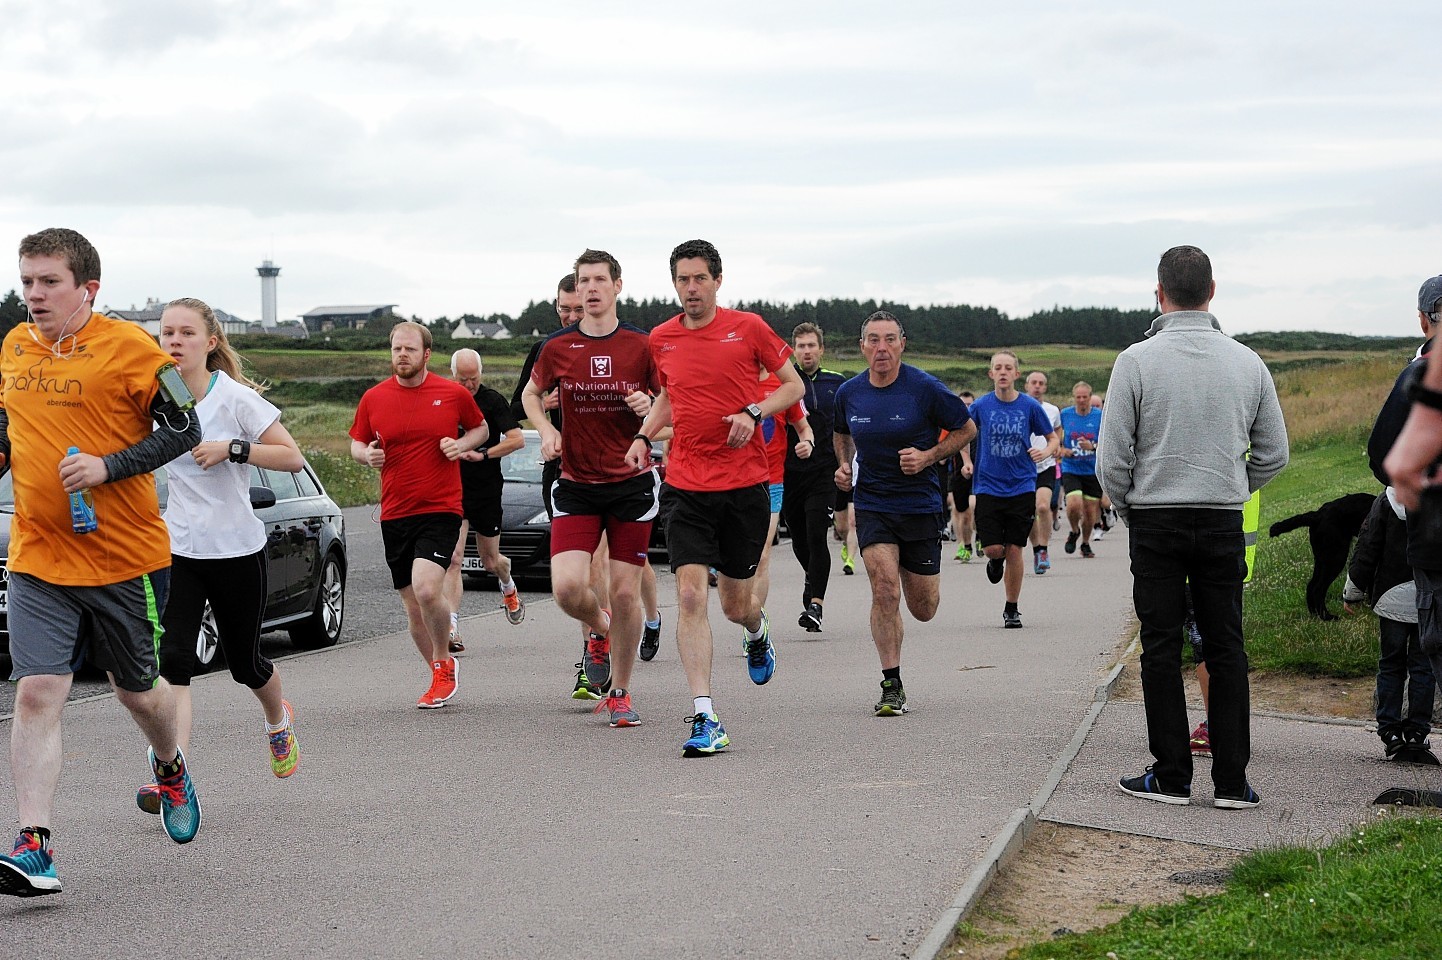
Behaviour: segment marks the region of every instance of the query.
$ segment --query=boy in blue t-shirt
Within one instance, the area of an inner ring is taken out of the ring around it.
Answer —
[[[994,584],[1005,578],[1005,603],[1003,618],[1005,628],[1019,628],[1023,626],[1017,606],[1024,573],[1022,557],[1035,517],[1037,463],[1057,455],[1061,429],[1053,427],[1040,402],[1015,390],[1019,361],[1012,351],[998,351],[992,358],[988,373],[995,386],[993,392],[976,400],[969,412],[979,431],[973,488],[976,499],[976,528],[987,559],[987,578]],[[1045,448],[1035,450],[1030,446],[1032,434],[1044,436],[1048,442]]]
[[[1083,380],[1073,387],[1074,406],[1061,411],[1061,425],[1063,436],[1061,453],[1062,477],[1071,531],[1065,544],[1065,552],[1072,555],[1077,549],[1077,540],[1081,539],[1081,553],[1084,558],[1095,557],[1090,542],[1092,532],[1099,519],[1102,490],[1096,475],[1096,445],[1100,430],[1103,409],[1092,407],[1092,387]]]

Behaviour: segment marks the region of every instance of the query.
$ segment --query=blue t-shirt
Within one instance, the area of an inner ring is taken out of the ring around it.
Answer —
[[[977,455],[973,483],[973,493],[1004,497],[1011,497],[1036,492],[1037,465],[1030,455],[1032,433],[1046,435],[1055,430],[1041,404],[1029,395],[1020,394],[1010,402],[999,401],[994,392],[978,398],[971,407],[970,414],[978,429]]]
[[[935,377],[911,365],[900,364],[897,379],[885,387],[874,387],[866,370],[842,384],[836,391],[834,431],[852,436],[860,463],[853,501],[856,508],[899,515],[939,513],[945,500],[938,471],[930,468],[912,476],[902,473],[898,451],[910,447],[925,451],[937,446],[941,431],[961,429],[967,421],[966,404]]]
[[[1091,409],[1086,415],[1078,414],[1074,406],[1061,410],[1061,425],[1064,432],[1062,445],[1072,452],[1061,460],[1063,474],[1094,476],[1096,468],[1095,444],[1098,440],[1103,410],[1099,408]],[[1094,446],[1091,450],[1081,450],[1076,443],[1084,438]]]

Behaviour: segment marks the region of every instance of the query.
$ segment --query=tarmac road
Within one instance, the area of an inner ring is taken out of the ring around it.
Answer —
[[[428,677],[407,636],[364,627],[354,586],[344,645],[284,662],[285,687],[299,714],[302,767],[289,782],[270,777],[251,696],[220,673],[197,681],[194,767],[206,822],[195,844],[178,848],[132,803],[145,770],[139,736],[108,697],[70,705],[66,716],[66,762],[54,827],[64,895],[0,905],[14,956],[139,957],[177,946],[198,956],[233,957],[680,957],[904,957],[913,952],[1013,811],[1027,805],[1072,736],[1114,654],[1131,606],[1124,538],[1118,531],[1098,545],[1095,561],[1054,551],[1051,574],[1027,578],[1021,601],[1025,630],[1001,629],[1001,587],[987,584],[982,565],[946,563],[939,616],[929,625],[907,621],[904,673],[913,712],[899,719],[872,718],[880,673],[869,637],[867,580],[833,572],[824,634],[808,635],[795,625],[801,574],[784,544],[775,558],[771,604],[780,664],[773,682],[759,689],[747,680],[736,627],[724,623],[713,601],[716,703],[734,746],[714,758],[680,759],[690,702],[674,646],[674,581],[663,575],[664,643],[656,661],[639,665],[632,688],[644,725],[617,731],[569,697],[579,631],[550,601],[532,595],[526,622],[513,628],[490,607],[494,595],[471,593],[468,602],[486,614],[467,620],[460,694],[442,711],[414,709]],[[358,520],[350,547],[357,561],[380,548],[364,546]],[[398,620],[400,608],[386,582],[378,594]]]

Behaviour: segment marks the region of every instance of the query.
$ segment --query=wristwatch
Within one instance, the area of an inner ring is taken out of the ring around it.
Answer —
[[[1414,403],[1418,403],[1436,410],[1442,411],[1442,393],[1428,388],[1422,385],[1422,378],[1420,373],[1409,379],[1405,389],[1406,398]]]
[[[250,454],[251,442],[239,439],[233,439],[230,441],[228,458],[231,463],[247,463]]]
[[[490,459],[489,447],[482,447],[479,451],[484,461]]]
[[[759,405],[754,402],[745,407],[744,411],[752,417],[758,423],[764,419],[764,415]]]

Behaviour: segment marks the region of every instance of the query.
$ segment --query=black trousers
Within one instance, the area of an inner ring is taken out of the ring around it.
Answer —
[[[1212,776],[1216,790],[1239,793],[1245,784],[1250,752],[1248,663],[1242,636],[1242,587],[1246,569],[1241,511],[1232,510],[1177,508],[1150,509],[1132,508],[1127,519],[1135,606],[1140,623],[1141,672],[1150,751],[1155,759],[1152,771],[1166,790],[1191,784],[1193,766],[1189,743],[1189,725],[1181,669],[1183,623],[1187,615],[1186,589],[1190,585],[1198,630],[1205,639],[1210,685],[1208,723],[1212,749]]]
[[[837,491],[833,472],[814,470],[796,475],[788,475],[784,482],[782,512],[790,536],[793,553],[805,571],[806,577],[802,601],[804,606],[813,599],[824,600],[831,569],[831,556],[827,539],[831,530]]]

